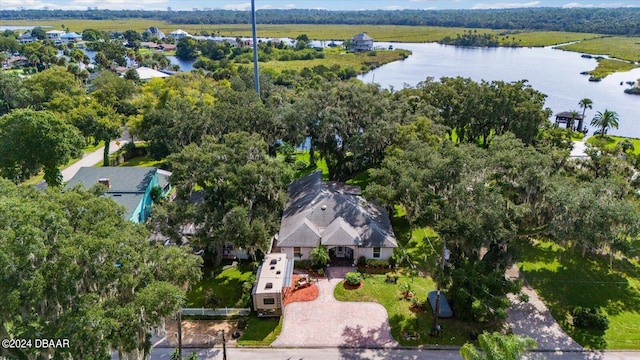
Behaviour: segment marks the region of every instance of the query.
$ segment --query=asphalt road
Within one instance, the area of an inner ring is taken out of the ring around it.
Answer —
[[[364,349],[342,348],[292,348],[288,349],[262,348],[227,348],[227,360],[329,360],[335,359],[340,360],[406,360],[423,359],[438,360],[453,359],[457,360],[461,359],[458,350],[439,350],[399,349]],[[624,351],[590,352],[533,352],[528,355],[526,359],[535,360],[541,359],[554,360],[640,360],[640,352]],[[194,351],[198,353],[199,359],[204,360],[223,360],[223,355],[221,346],[211,349],[183,349],[183,354],[185,358]],[[169,360],[174,348],[153,348],[151,360]],[[112,359],[118,360],[117,354],[113,354]]]

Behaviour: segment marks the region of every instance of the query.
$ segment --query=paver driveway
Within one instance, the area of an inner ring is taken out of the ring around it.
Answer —
[[[319,296],[315,301],[291,303],[285,307],[282,333],[272,344],[273,347],[317,347],[321,346],[340,347],[392,347],[398,345],[391,335],[387,311],[381,304],[367,302],[341,302],[336,300],[333,295],[333,291],[336,285],[341,283],[343,278],[330,276],[330,280],[324,279],[318,280]],[[335,274],[334,268],[330,271]]]

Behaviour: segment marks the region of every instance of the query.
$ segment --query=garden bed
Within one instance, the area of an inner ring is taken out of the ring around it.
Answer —
[[[292,286],[285,296],[284,303],[285,306],[291,303],[295,302],[312,301],[318,298],[319,294],[319,290],[316,284],[312,283],[308,286],[294,291],[295,285],[301,277],[300,275],[294,273],[292,281]]]

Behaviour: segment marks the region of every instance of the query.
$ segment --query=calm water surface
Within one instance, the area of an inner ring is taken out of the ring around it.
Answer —
[[[597,111],[612,110],[618,112],[620,119],[619,129],[610,130],[610,134],[640,138],[640,96],[627,94],[623,92],[627,85],[620,86],[620,82],[640,80],[640,69],[635,69],[629,72],[611,74],[600,82],[588,82],[588,76],[580,75],[580,72],[594,69],[597,64],[596,60],[582,58],[579,53],[565,51],[548,48],[467,48],[442,45],[435,43],[414,44],[402,43],[376,43],[376,46],[387,47],[392,44],[395,49],[407,49],[412,51],[413,55],[403,61],[397,61],[383,66],[359,77],[362,81],[378,83],[382,86],[400,89],[406,86],[413,86],[429,77],[439,78],[460,76],[471,78],[476,81],[485,80],[515,81],[525,79],[529,81],[533,88],[547,95],[546,105],[555,113],[574,110],[581,112],[578,102],[584,98],[590,98],[593,102],[593,109],[586,112],[587,123],[591,120]]]

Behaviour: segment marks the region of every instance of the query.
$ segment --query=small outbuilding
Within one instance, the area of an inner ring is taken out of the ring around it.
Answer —
[[[564,124],[567,129],[582,131],[583,121],[584,119],[582,115],[576,112],[565,111],[555,115],[555,123],[559,125],[560,124]],[[575,124],[575,120],[579,120],[576,128]]]
[[[292,280],[294,263],[292,259],[287,259],[286,254],[280,253],[273,253],[266,255],[261,266],[258,269],[256,283],[252,290],[253,309],[262,317],[271,316],[282,316],[284,299],[286,288],[290,287]]]

